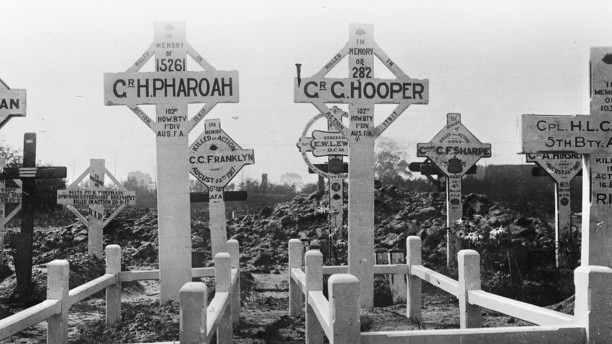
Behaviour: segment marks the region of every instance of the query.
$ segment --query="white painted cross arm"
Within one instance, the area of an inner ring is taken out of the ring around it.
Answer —
[[[201,72],[177,72],[173,73],[161,72],[140,72],[104,73],[105,97],[105,105],[134,105],[170,103],[193,103],[224,102],[235,103],[239,101],[238,84],[238,71],[203,71]]]
[[[582,154],[612,154],[612,119],[608,116],[583,115],[567,116],[555,116],[526,114],[521,116],[522,153],[565,152],[570,152]]]
[[[429,80],[412,79],[406,76],[402,76],[397,79],[382,79],[372,78],[368,79],[348,78],[322,78],[314,77],[301,79],[300,85],[295,78],[294,101],[298,103],[311,103],[315,102],[334,103],[352,103],[358,100],[367,100],[374,103],[391,104],[427,104],[429,97]]]

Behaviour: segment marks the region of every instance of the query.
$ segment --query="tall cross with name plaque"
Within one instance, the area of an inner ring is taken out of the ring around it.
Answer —
[[[160,287],[160,303],[179,299],[179,289],[186,283],[191,281],[191,236],[188,149],[188,133],[219,103],[227,102],[235,104],[238,100],[238,71],[218,71],[203,58],[186,40],[185,22],[155,22],[155,41],[125,73],[104,73],[105,105],[126,105],[156,134],[158,189],[157,196],[158,212]],[[156,106],[157,121],[153,121],[139,106],[144,104],[152,104]],[[205,71],[187,71],[187,55],[191,56]],[[206,103],[190,120],[188,116],[188,107],[189,103]],[[155,72],[139,72],[145,63],[155,55]]]
[[[349,272],[360,280],[360,304],[363,309],[373,308],[374,222],[374,141],[412,104],[428,104],[429,96],[428,80],[410,79],[378,45],[374,40],[372,24],[349,24],[349,40],[341,50],[314,76],[301,79],[296,78],[294,84],[294,101],[298,103],[311,103],[322,113],[327,114],[329,120],[349,141],[349,192],[348,213],[349,248],[348,256]],[[374,122],[374,104],[398,104],[394,110],[383,122],[376,126]],[[324,78],[345,56],[348,56],[349,78]],[[397,79],[382,79],[374,78],[374,60],[375,56],[395,75]],[[348,104],[348,114],[349,123],[346,127],[338,118],[339,108],[329,109],[325,103]]]
[[[526,114],[521,116],[522,153],[574,153],[583,155],[583,189],[581,259],[581,266],[594,265],[612,267],[612,235],[610,231],[612,224],[612,141],[610,135],[612,130],[612,47],[591,48],[590,55],[591,87],[590,115],[560,116],[553,116]]]

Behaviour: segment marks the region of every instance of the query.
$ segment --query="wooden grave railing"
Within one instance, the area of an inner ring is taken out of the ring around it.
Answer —
[[[423,266],[421,258],[421,241],[419,237],[407,237],[407,264],[375,265],[374,272],[378,274],[407,275],[406,308],[408,318],[421,319],[421,281],[427,282],[458,298],[460,311],[460,329],[404,331],[384,331],[360,333],[358,298],[359,283],[354,276],[346,274],[348,268],[344,266],[322,267],[322,254],[318,251],[311,250],[306,253],[304,270],[302,257],[303,245],[298,239],[292,239],[289,243],[289,265],[290,269],[289,288],[289,313],[294,316],[302,313],[306,297],[306,343],[322,343],[325,335],[331,343],[411,343],[424,342],[432,344],[439,343],[515,343],[519,342],[538,343],[612,343],[612,327],[607,320],[612,301],[612,268],[597,266],[582,266],[575,270],[576,299],[574,316],[481,291],[479,254],[472,250],[463,250],[458,254],[459,276],[457,281]],[[539,326],[504,327],[500,328],[481,328],[481,307],[512,316],[532,323]],[[324,297],[322,291],[323,274],[334,274],[328,282],[329,300]]]
[[[159,270],[121,271],[121,248],[117,245],[108,245],[105,250],[106,256],[106,274],[69,291],[69,263],[65,260],[55,260],[47,264],[47,300],[0,320],[0,340],[5,339],[27,328],[43,321],[47,321],[47,344],[64,344],[68,342],[68,313],[72,305],[106,289],[106,325],[110,327],[121,320],[121,282],[148,280],[159,280]],[[188,282],[180,289],[180,329],[179,338],[181,343],[209,343],[216,331],[219,343],[232,343],[232,325],[239,322],[240,306],[239,245],[237,240],[227,240],[228,252],[218,253],[214,258],[215,266],[206,268],[192,268],[192,277],[215,277],[215,297],[208,302],[206,284],[199,282]]]

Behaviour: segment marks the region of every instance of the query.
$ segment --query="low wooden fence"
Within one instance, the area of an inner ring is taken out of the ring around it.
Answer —
[[[121,320],[121,282],[148,280],[159,280],[159,270],[121,271],[121,248],[117,245],[110,245],[105,248],[106,258],[106,274],[69,291],[69,263],[65,260],[55,260],[47,264],[47,299],[43,302],[0,320],[0,340],[7,338],[27,328],[43,321],[47,321],[47,344],[64,344],[68,342],[68,313],[72,305],[87,298],[100,291],[106,290],[106,325],[111,326]],[[208,303],[206,284],[199,282],[186,283],[180,290],[180,329],[179,338],[181,343],[209,343],[215,332],[217,333],[218,343],[232,343],[232,325],[239,322],[240,308],[239,244],[236,240],[227,240],[228,252],[218,253],[214,258],[215,267],[192,269],[192,277],[215,277],[215,297]]]
[[[355,277],[345,273],[349,270],[346,266],[323,267],[322,253],[310,249],[305,256],[305,267],[303,271],[302,244],[299,240],[289,240],[289,264],[290,268],[289,289],[290,296],[289,311],[291,315],[301,314],[306,301],[306,343],[322,343],[324,335],[332,343],[423,343],[434,344],[457,343],[582,343],[593,344],[612,343],[612,268],[597,266],[583,266],[576,269],[574,279],[576,287],[575,314],[570,315],[499,296],[481,290],[479,253],[472,250],[463,250],[458,254],[459,278],[454,280],[423,266],[421,258],[421,242],[419,237],[408,237],[406,264],[374,265],[374,273],[383,274],[407,275],[406,310],[408,318],[421,319],[421,282],[425,281],[457,297],[459,302],[460,329],[435,330],[360,332],[358,297],[359,284]],[[501,328],[481,328],[481,308],[485,308],[521,319],[540,326],[505,327]],[[328,282],[328,299],[323,296],[323,277],[325,273],[338,274],[331,276]]]

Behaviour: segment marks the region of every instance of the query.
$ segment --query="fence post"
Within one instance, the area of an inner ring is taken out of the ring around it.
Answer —
[[[188,282],[179,290],[180,306],[180,323],[179,340],[181,344],[193,344],[206,343],[207,339],[207,309],[208,305],[207,294],[207,288],[205,284],[201,282]]]
[[[231,268],[236,269],[237,273],[236,278],[236,283],[232,290],[231,297],[231,310],[233,322],[234,324],[238,324],[240,320],[241,302],[240,278],[239,249],[239,242],[235,239],[231,239],[227,241],[228,251],[231,257]]]
[[[215,292],[226,292],[230,293],[230,303],[232,298],[231,287],[231,258],[229,253],[225,252],[221,252],[216,254],[214,258],[215,266]],[[233,322],[231,304],[221,316],[221,320],[218,324],[217,329],[217,343],[220,344],[232,343],[232,338],[233,334],[232,330]]]
[[[407,276],[403,274],[391,274],[391,288],[393,299],[393,304],[404,302],[406,301],[407,290],[406,279]],[[388,251],[390,264],[405,264],[404,251],[399,249],[392,249]]]
[[[289,314],[292,316],[297,316],[302,314],[304,305],[303,296],[303,292],[300,286],[295,282],[291,276],[291,269],[296,268],[301,269],[303,264],[303,243],[298,239],[290,239],[289,242]]]
[[[112,326],[121,320],[121,283],[119,279],[119,274],[121,271],[121,249],[119,245],[107,245],[105,249],[106,269],[106,274],[115,274],[115,283],[112,285],[106,288],[106,326],[108,327]]]
[[[422,302],[421,297],[421,279],[411,274],[413,264],[414,265],[422,265],[421,248],[421,239],[417,236],[409,236],[406,240],[406,252],[407,250],[406,262],[409,268],[409,273],[407,277],[407,298],[406,302],[407,318],[420,321],[421,319],[421,306]]]
[[[585,325],[588,344],[597,344],[612,343],[612,314],[609,309],[612,309],[612,268],[601,266],[580,266],[575,271],[574,277],[575,285],[575,316],[580,325]]]
[[[350,274],[334,274],[328,279],[329,311],[330,321],[332,329],[332,335],[329,339],[330,344],[351,344],[360,342],[360,310],[358,298],[359,298],[359,280],[354,276]]]
[[[306,267],[305,271],[306,281],[306,343],[308,344],[323,343],[324,336],[325,334],[318,320],[310,303],[309,296],[309,292],[314,291],[323,291],[323,273],[322,269],[323,261],[323,256],[321,252],[317,250],[310,250],[305,254]]]
[[[468,290],[481,290],[480,271],[480,258],[479,253],[473,250],[461,250],[458,254],[458,272],[459,278],[458,282],[459,292],[458,298],[459,302],[460,322],[460,329],[481,327],[482,321],[481,311],[480,306],[470,305],[468,301]]]
[[[53,316],[47,319],[47,344],[64,344],[68,342],[68,324],[69,302],[69,263],[65,260],[55,260],[47,264],[47,273],[48,277],[47,284],[47,300],[59,300],[61,306],[60,313]]]

